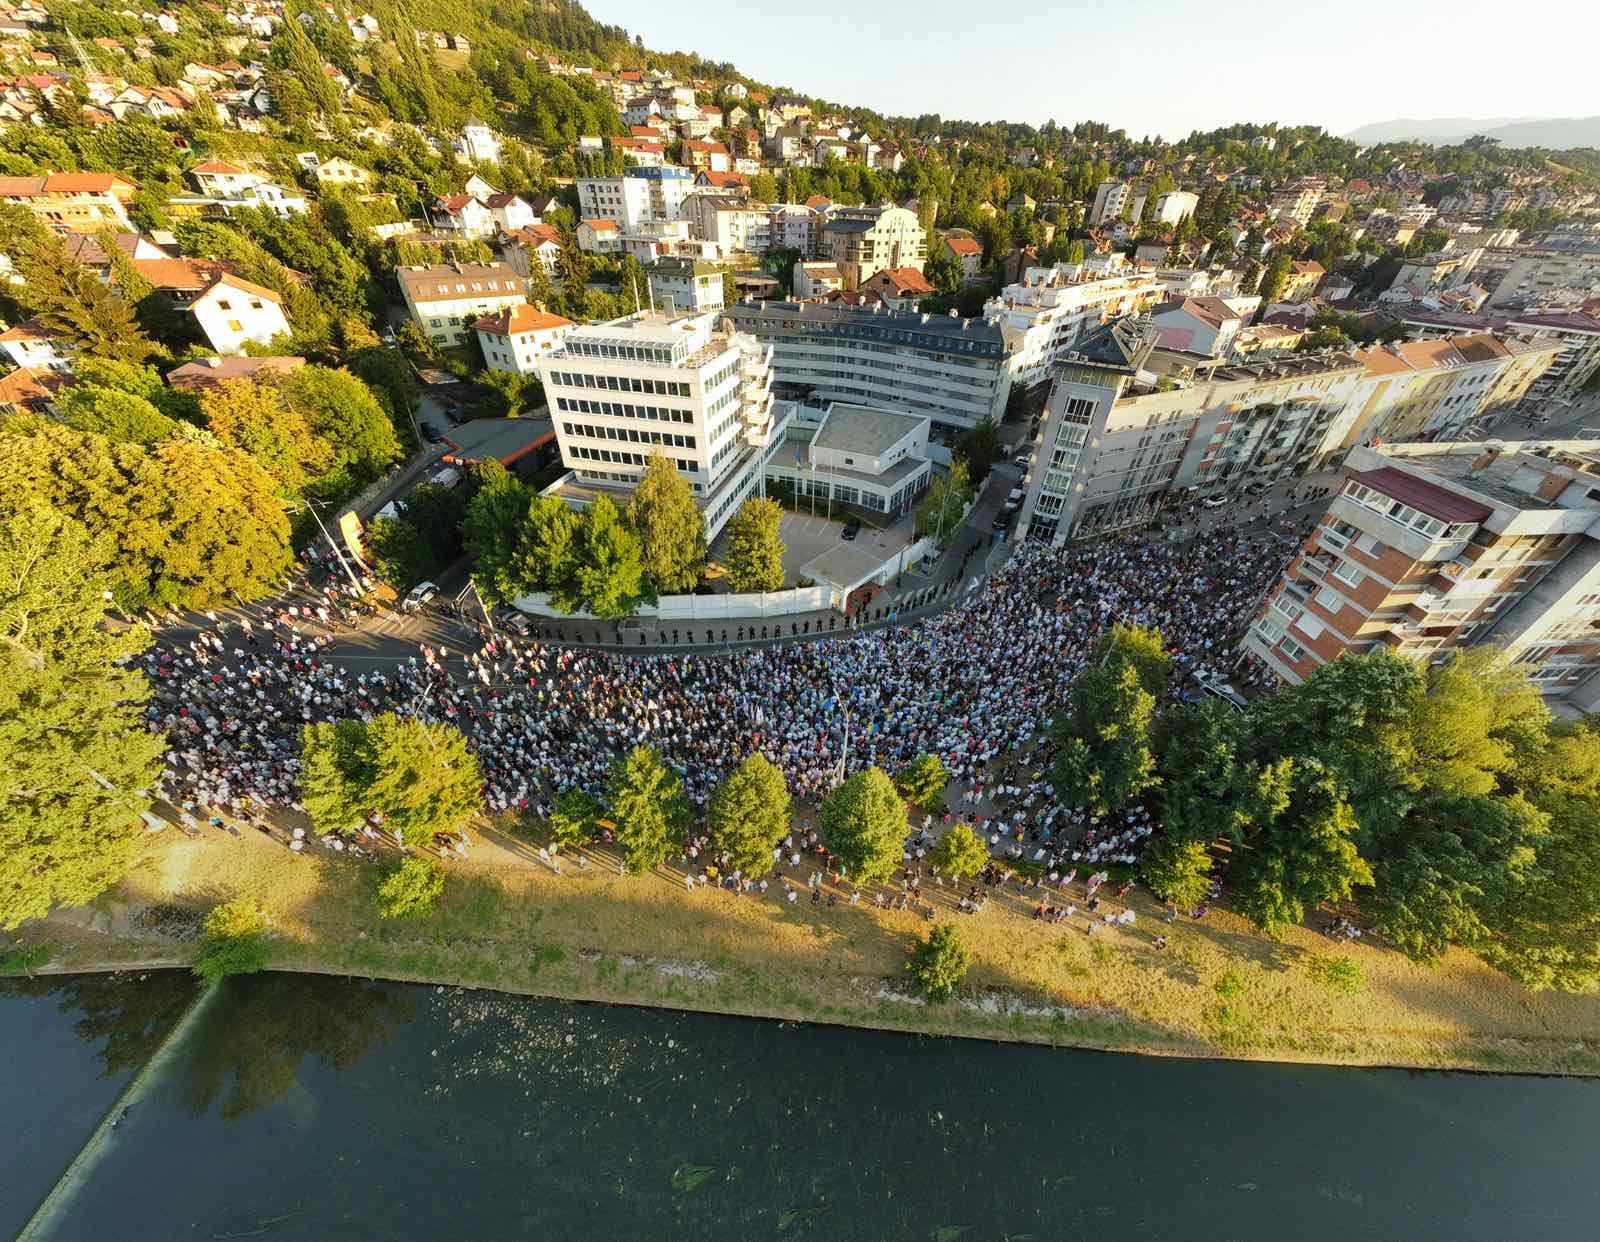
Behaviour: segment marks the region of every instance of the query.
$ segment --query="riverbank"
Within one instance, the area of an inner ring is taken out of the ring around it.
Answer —
[[[915,1032],[1177,1056],[1215,1056],[1319,1063],[1600,1075],[1600,997],[1529,993],[1462,952],[1429,969],[1372,944],[1340,945],[1303,929],[1269,942],[1225,910],[1168,925],[1146,894],[1132,894],[1136,925],[1096,933],[1034,921],[1030,906],[1013,896],[996,897],[978,917],[939,910],[959,925],[973,958],[963,995],[946,1005],[926,1005],[912,995],[902,970],[910,946],[930,925],[914,913],[741,897],[709,888],[686,894],[680,874],[625,877],[604,851],[582,872],[569,859],[558,876],[517,838],[492,832],[480,838],[471,863],[453,864],[438,909],[419,921],[385,922],[375,914],[375,870],[334,856],[298,857],[262,839],[156,837],[125,881],[93,907],[25,927],[23,943],[48,943],[50,971],[185,965],[203,911],[232,895],[255,894],[268,911],[275,933],[270,968],[488,988],[525,994]]]

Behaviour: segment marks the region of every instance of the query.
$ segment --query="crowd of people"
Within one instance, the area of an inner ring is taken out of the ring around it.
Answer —
[[[217,622],[184,644],[160,644],[145,657],[154,688],[147,724],[170,738],[162,795],[171,803],[248,819],[298,804],[299,730],[307,723],[386,713],[459,726],[481,761],[487,810],[547,815],[557,794],[574,786],[602,796],[612,761],[637,743],[653,746],[680,772],[689,800],[701,808],[726,772],[758,750],[780,767],[797,799],[815,805],[844,773],[875,764],[893,773],[923,751],[939,756],[955,777],[955,811],[975,825],[1001,857],[1031,862],[1063,890],[1077,870],[1134,860],[1152,825],[1144,811],[1102,822],[1053,800],[1046,728],[1098,637],[1118,621],[1157,627],[1173,656],[1175,687],[1196,667],[1218,664],[1283,566],[1288,551],[1280,539],[1216,530],[1184,543],[1144,538],[1057,549],[1024,542],[1003,569],[929,620],[801,642],[702,654],[626,654],[487,635],[461,669],[428,647],[388,668],[354,673],[329,656],[325,617],[282,614],[249,628]]]

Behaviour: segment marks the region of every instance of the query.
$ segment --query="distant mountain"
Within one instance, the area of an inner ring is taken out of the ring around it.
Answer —
[[[1366,125],[1347,134],[1348,140],[1367,145],[1391,141],[1414,140],[1439,145],[1453,144],[1478,134],[1498,140],[1504,147],[1542,147],[1554,149],[1568,149],[1576,147],[1600,147],[1600,115],[1581,118],[1469,118],[1398,119]]]

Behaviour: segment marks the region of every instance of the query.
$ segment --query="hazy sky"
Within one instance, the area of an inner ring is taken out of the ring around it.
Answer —
[[[901,116],[929,112],[970,120],[1103,121],[1137,136],[1155,132],[1171,138],[1233,122],[1315,123],[1337,133],[1387,118],[1579,116],[1600,114],[1600,0],[1342,0],[1338,4],[1245,0],[1135,0],[1131,3],[994,5],[962,0],[584,0],[597,20],[624,26],[654,49],[696,51],[755,77],[821,97]]]

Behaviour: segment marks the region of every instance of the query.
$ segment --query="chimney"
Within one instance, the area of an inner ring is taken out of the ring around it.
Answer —
[[[1469,469],[1469,474],[1476,475],[1486,468],[1499,458],[1500,452],[1498,446],[1488,446],[1474,459]]]

